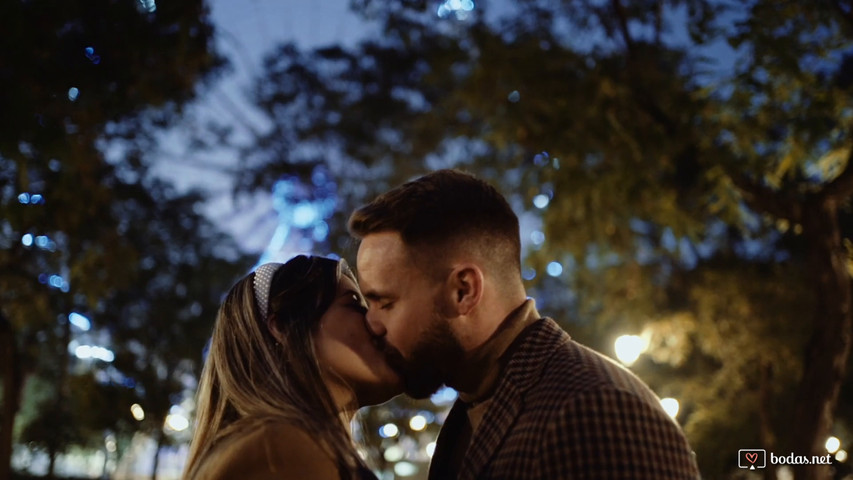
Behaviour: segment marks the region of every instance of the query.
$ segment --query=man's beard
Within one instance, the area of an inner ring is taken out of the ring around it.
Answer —
[[[429,326],[415,346],[409,358],[404,358],[396,348],[387,343],[384,348],[388,362],[404,379],[405,391],[408,395],[416,399],[421,399],[429,397],[448,381],[448,377],[454,368],[459,369],[464,356],[464,350],[452,332],[446,319],[440,315],[438,311],[434,311]]]

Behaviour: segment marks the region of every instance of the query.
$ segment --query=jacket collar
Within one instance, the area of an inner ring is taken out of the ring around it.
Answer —
[[[524,394],[539,381],[548,358],[563,344],[568,343],[570,336],[549,318],[544,318],[528,326],[508,349],[509,360],[495,394],[479,428],[474,433],[459,475],[459,480],[472,480],[478,477],[484,467],[500,445],[522,409]],[[460,401],[454,406],[454,410],[466,408]],[[539,316],[535,308],[531,308],[529,314]],[[447,419],[460,417],[456,415]]]

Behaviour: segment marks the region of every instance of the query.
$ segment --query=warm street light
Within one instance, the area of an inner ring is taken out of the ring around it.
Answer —
[[[836,453],[839,449],[841,444],[839,439],[835,436],[831,436],[826,440],[825,447],[828,453],[832,454]]]
[[[680,409],[680,405],[677,399],[673,398],[664,398],[660,400],[661,405],[665,411],[671,418],[675,419]]]
[[[646,342],[640,337],[636,335],[622,335],[616,339],[614,346],[616,355],[620,362],[627,366],[631,366],[647,348]]]
[[[183,415],[179,413],[174,413],[167,416],[165,422],[166,427],[176,432],[179,432],[185,430],[189,427],[189,422],[187,418]]]
[[[141,421],[144,420],[145,416],[144,409],[138,404],[133,404],[130,408],[131,412],[133,416],[137,421]]]
[[[415,431],[420,431],[425,429],[427,424],[427,419],[422,415],[418,414],[411,418],[409,424],[410,428]]]

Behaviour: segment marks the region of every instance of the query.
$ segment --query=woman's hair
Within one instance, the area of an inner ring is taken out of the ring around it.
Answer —
[[[336,461],[342,478],[346,478],[362,464],[340,417],[331,395],[322,379],[312,336],[320,318],[335,299],[338,284],[342,275],[353,276],[344,262],[321,257],[297,256],[276,270],[269,285],[268,318],[262,318],[253,287],[255,273],[249,274],[232,287],[220,308],[214,328],[208,355],[199,383],[194,436],[183,478],[193,478],[205,456],[222,439],[233,434],[252,431],[260,424],[269,421],[289,423],[308,431]],[[268,322],[274,322],[279,339],[272,334]]]

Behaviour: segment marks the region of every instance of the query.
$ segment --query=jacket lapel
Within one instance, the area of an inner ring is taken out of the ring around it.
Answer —
[[[459,475],[458,480],[472,480],[477,478],[501,444],[523,408],[525,392],[538,382],[547,359],[556,350],[558,345],[569,341],[569,336],[552,319],[544,318],[527,328],[510,348],[510,359],[507,365],[502,379],[477,431],[473,433],[472,439]],[[465,414],[464,407],[461,414]]]
[[[452,476],[446,471],[449,467],[449,463],[453,461],[454,450],[457,448],[456,441],[465,425],[468,421],[467,416],[467,405],[460,401],[456,401],[450,411],[440,431],[436,444],[436,448],[430,463],[428,476],[429,480],[446,480]]]

